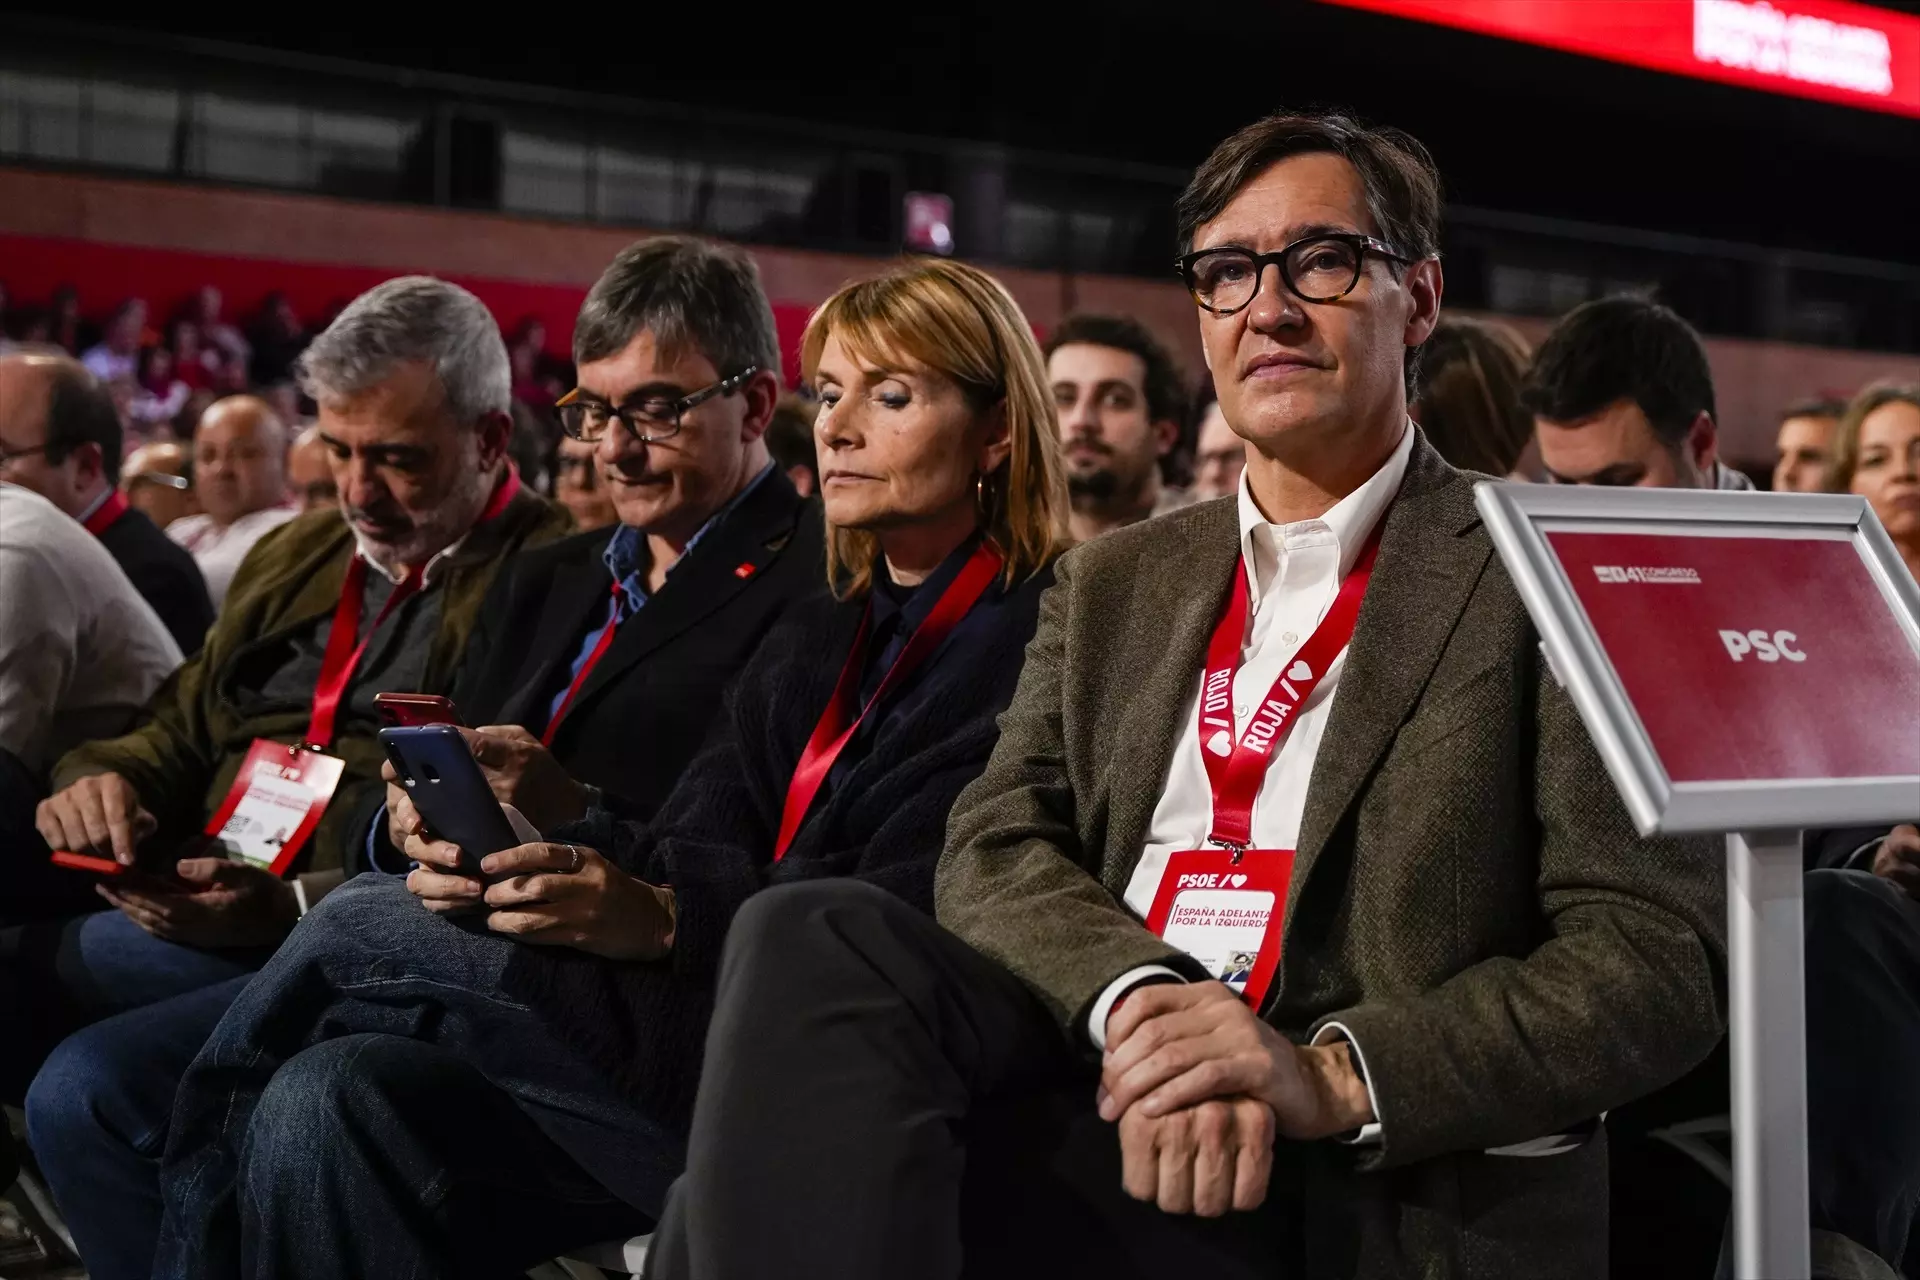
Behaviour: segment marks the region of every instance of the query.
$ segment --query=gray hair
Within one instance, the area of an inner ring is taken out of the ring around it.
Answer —
[[[408,275],[383,282],[353,300],[299,358],[298,377],[301,389],[318,403],[361,394],[387,378],[400,363],[430,363],[442,384],[450,411],[463,424],[471,425],[487,414],[508,412],[511,401],[511,370],[505,345],[494,317],[477,297],[459,286],[432,277]]]
[[[596,282],[581,307],[574,330],[573,353],[576,364],[609,358],[627,347],[641,331],[650,331],[659,346],[669,352],[691,347],[707,358],[723,378],[732,376],[751,364],[778,377],[781,370],[780,349],[772,310],[751,255],[737,246],[685,236],[662,236],[634,243],[622,251]]]

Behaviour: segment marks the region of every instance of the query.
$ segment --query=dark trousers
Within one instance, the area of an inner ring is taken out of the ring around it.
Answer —
[[[154,1274],[160,1277],[305,1276],[512,1276],[565,1249],[646,1230],[680,1164],[679,1145],[547,1031],[533,1010],[505,995],[501,976],[520,944],[427,912],[397,878],[367,875],[334,892],[303,920],[277,954],[237,998],[188,1070],[178,1092],[160,1179],[164,1210]]]
[[[264,947],[211,952],[154,938],[117,910],[107,910],[71,919],[0,929],[0,1100],[18,1102],[48,1054],[68,1035],[103,1018],[154,1005],[249,974],[264,963],[271,950]]]
[[[50,850],[34,825],[37,806],[48,792],[43,779],[30,770],[11,752],[0,746],[0,926],[52,919],[98,909],[104,905],[92,889],[96,876],[51,864]]]
[[[1297,1233],[1285,1146],[1277,1156],[1275,1183],[1262,1210],[1210,1220],[1170,1215],[1129,1198],[1122,1188],[1117,1132],[1094,1113],[1096,1077],[1090,1058],[1069,1044],[1049,1014],[1018,981],[915,909],[879,889],[854,881],[823,881],[771,889],[754,897],[737,917],[728,941],[684,1177],[676,1185],[647,1264],[649,1277],[713,1280],[778,1275],[933,1280],[956,1276],[1267,1277],[1289,1274]]]
[[[28,1092],[26,1110],[30,1145],[92,1280],[143,1280],[151,1275],[161,1217],[159,1170],[177,1085],[192,1060],[249,978],[244,976],[111,1017],[70,1036],[46,1059]]]
[[[1808,873],[1805,881],[1808,1105],[1811,1222],[1815,1229],[1833,1232],[1867,1248],[1898,1269],[1906,1256],[1913,1273],[1915,1212],[1920,1202],[1920,995],[1920,906],[1892,883],[1862,871],[1820,870]]]

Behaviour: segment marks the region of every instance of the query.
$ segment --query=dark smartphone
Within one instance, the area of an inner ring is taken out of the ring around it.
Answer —
[[[460,725],[461,721],[453,702],[444,696],[407,693],[382,692],[375,695],[374,703],[386,724],[392,727],[418,727],[432,725]]]
[[[482,877],[478,864],[483,856],[521,844],[458,729],[448,725],[385,728],[377,735],[405,790],[435,838],[459,845],[462,851],[461,874]]]

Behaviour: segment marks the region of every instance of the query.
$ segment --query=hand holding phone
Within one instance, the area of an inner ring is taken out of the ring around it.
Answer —
[[[449,725],[383,729],[378,735],[402,787],[418,813],[438,840],[458,847],[458,861],[445,872],[480,880],[479,859],[521,843],[459,730]],[[410,848],[420,839],[416,836],[406,842]]]

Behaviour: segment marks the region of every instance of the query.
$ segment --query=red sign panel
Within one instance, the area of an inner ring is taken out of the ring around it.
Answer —
[[[1665,72],[1892,113],[1920,116],[1920,19],[1846,0],[1322,0],[1331,3],[1458,28]]]
[[[1894,619],[1864,560],[1850,541],[1766,537],[1547,532],[1549,541],[1673,783],[1864,778],[1920,774],[1920,656]]]

